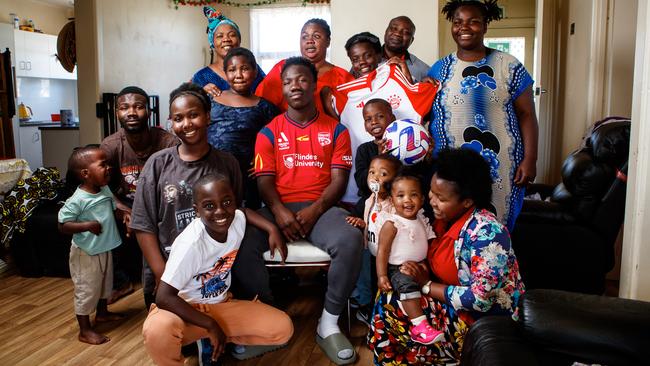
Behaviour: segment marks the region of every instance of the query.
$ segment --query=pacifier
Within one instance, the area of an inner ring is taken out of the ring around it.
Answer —
[[[376,194],[380,191],[381,186],[380,182],[376,181],[369,181],[368,184],[370,191]]]

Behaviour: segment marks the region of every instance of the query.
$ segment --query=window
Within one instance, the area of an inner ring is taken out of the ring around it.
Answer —
[[[251,50],[255,55],[259,65],[267,74],[278,61],[289,57],[300,55],[300,30],[306,21],[313,18],[321,18],[331,24],[330,10],[328,5],[311,6],[275,7],[250,10]],[[327,58],[329,59],[329,50]]]
[[[485,46],[491,48],[510,54],[515,57],[523,64],[525,64],[525,37],[485,37],[484,42]]]

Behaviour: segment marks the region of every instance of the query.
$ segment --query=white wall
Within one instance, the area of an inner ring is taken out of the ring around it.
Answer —
[[[94,115],[94,104],[101,99],[101,93],[108,92],[118,93],[123,87],[130,85],[140,86],[150,94],[160,95],[161,124],[165,125],[168,117],[169,93],[183,82],[190,80],[192,76],[205,62],[207,43],[205,33],[206,23],[201,7],[181,6],[176,11],[170,1],[148,0],[133,1],[127,0],[118,0],[106,1],[88,0],[83,2],[77,1],[77,13],[86,10],[88,18],[95,14],[95,24],[87,24],[92,29],[84,29],[89,33],[96,31],[96,50],[82,50],[89,53],[90,63],[96,62],[96,75],[82,75],[84,66],[80,57],[79,70],[79,95],[85,95],[84,106],[80,123],[82,144],[97,142],[101,141],[101,127]],[[92,47],[92,36],[77,48]]]
[[[611,36],[607,51],[609,55],[608,64],[608,77],[606,89],[606,102],[604,114],[608,116],[614,115],[630,117],[632,105],[632,90],[634,70],[636,28],[637,6],[637,0],[612,0],[610,8],[612,12],[610,25],[611,29]]]
[[[562,151],[559,156],[562,160],[570,153],[579,147],[587,127],[591,124],[588,120],[587,114],[589,75],[590,47],[592,28],[591,29],[592,9],[593,5],[591,0],[561,1],[559,18],[560,24],[559,36],[560,40],[559,50],[560,58],[559,82],[557,91],[559,95],[558,112],[558,127],[560,135]],[[570,27],[571,23],[575,23],[575,33],[570,35]]]

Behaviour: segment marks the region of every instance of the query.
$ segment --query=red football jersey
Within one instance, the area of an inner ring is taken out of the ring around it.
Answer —
[[[255,92],[257,96],[262,97],[277,106],[283,112],[287,111],[288,106],[283,96],[282,89],[281,70],[286,61],[281,59],[269,72],[258,86]],[[347,71],[339,67],[335,66],[333,68],[318,77],[316,89],[314,96],[315,103],[318,110],[322,112],[323,110],[320,94],[321,89],[325,86],[329,86],[332,90],[339,85],[354,80],[354,77]]]
[[[349,133],[345,127],[337,121],[319,112],[311,121],[304,125],[290,119],[291,118],[285,113],[276,117],[258,133],[255,149],[255,176],[276,175],[276,188],[282,201],[286,203],[293,202],[314,201],[318,199],[331,181],[331,169],[341,169],[350,170],[352,166],[352,158]]]

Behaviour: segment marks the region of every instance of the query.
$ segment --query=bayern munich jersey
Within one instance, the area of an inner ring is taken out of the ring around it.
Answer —
[[[331,181],[331,170],[336,168],[348,170],[352,168],[352,157],[348,130],[341,124],[333,118],[317,112],[316,116],[310,121],[303,125],[293,120],[285,113],[276,117],[258,133],[255,149],[255,176],[276,175],[276,188],[283,203],[300,202],[317,200]]]
[[[375,70],[367,75],[341,85],[332,91],[333,99],[332,104],[339,115],[341,123],[349,129],[353,159],[360,144],[374,139],[365,129],[362,110],[366,102],[371,99],[380,98],[389,102],[397,119],[410,119],[417,122],[422,123],[422,116],[429,115],[438,87],[430,83],[411,84],[396,65],[389,65],[385,64],[380,66]],[[342,201],[355,204],[359,199],[358,190],[355,179],[351,178],[348,182],[347,189]],[[350,174],[353,178],[355,168]]]

